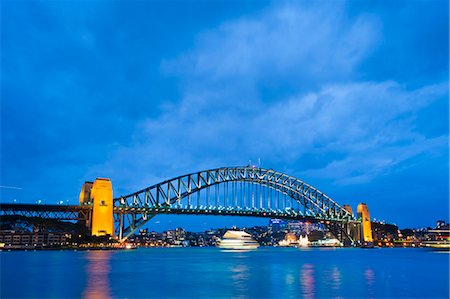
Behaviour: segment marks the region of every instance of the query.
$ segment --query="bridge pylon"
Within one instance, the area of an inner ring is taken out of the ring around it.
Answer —
[[[361,221],[360,228],[360,239],[361,246],[366,247],[372,247],[373,245],[372,229],[371,227],[370,216],[369,212],[368,207],[365,203],[360,203],[357,208],[358,220]]]
[[[98,178],[93,182],[85,182],[80,193],[80,205],[88,205],[92,206],[92,213],[86,222],[86,225],[92,236],[104,236],[109,235],[113,237],[115,236],[114,227],[114,219],[113,214],[114,210],[112,184],[110,180],[106,178]]]
[[[349,245],[355,246],[359,244],[361,232],[360,234],[361,227],[360,229],[361,226],[359,221],[350,221],[346,223],[345,224],[345,229],[344,227],[347,236],[349,236],[352,241],[351,244],[344,244],[351,246]],[[353,210],[351,206],[347,204],[344,204],[343,207],[351,216],[353,220],[354,216]]]

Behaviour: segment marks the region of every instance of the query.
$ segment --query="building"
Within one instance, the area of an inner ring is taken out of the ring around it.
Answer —
[[[62,232],[47,232],[35,233],[24,231],[17,231],[5,230],[0,232],[0,243],[4,243],[6,248],[10,247],[13,248],[39,247],[58,246],[65,245],[67,242],[70,235]]]
[[[285,231],[287,227],[287,222],[283,220],[279,219],[270,219],[268,227],[270,233],[274,233],[282,231]]]

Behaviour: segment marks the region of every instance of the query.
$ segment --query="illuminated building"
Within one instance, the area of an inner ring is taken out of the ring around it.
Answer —
[[[362,223],[361,228],[361,243],[365,244],[366,245],[370,245],[373,243],[372,232],[371,227],[370,216],[367,205],[363,203],[360,203],[357,208],[357,212],[358,218]]]
[[[63,245],[66,241],[67,236],[66,233],[58,232],[52,232],[32,233],[25,231],[4,230],[0,232],[0,242],[11,248],[16,248],[24,249],[28,247],[42,247],[58,245]]]
[[[278,231],[283,231],[285,230],[287,226],[287,222],[283,220],[279,219],[270,219],[269,226],[269,230],[271,233],[280,232]]]
[[[297,242],[297,238],[295,234],[291,233],[287,233],[285,237],[285,240],[291,243],[293,243]]]
[[[304,224],[302,222],[298,221],[289,221],[287,224],[287,230],[290,232],[299,233],[303,232],[304,228]]]
[[[284,240],[282,240],[279,242],[279,246],[283,246],[281,247],[288,246],[297,246],[298,244],[296,235],[293,233],[287,233],[285,236]]]

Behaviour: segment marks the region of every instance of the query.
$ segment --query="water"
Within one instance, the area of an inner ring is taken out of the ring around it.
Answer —
[[[6,251],[0,252],[1,272],[1,298],[148,298],[355,298],[449,298],[449,254],[417,249],[354,249],[350,248],[330,249],[261,248],[255,251],[243,252],[225,252],[215,248],[142,248],[137,250],[115,251]]]

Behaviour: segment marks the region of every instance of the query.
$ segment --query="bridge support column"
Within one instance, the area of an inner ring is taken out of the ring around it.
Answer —
[[[354,244],[352,245],[357,246],[360,240],[360,235],[361,225],[360,223],[356,221],[352,221],[352,222],[347,223],[347,231],[349,236],[350,236],[354,243]]]
[[[368,247],[372,247],[373,245],[372,231],[371,227],[370,216],[368,208],[366,204],[364,203],[360,203],[357,208],[358,218],[361,222],[360,238],[361,246]]]
[[[91,193],[91,198],[93,202],[92,232],[92,236],[103,236],[107,235],[114,236],[114,228],[113,205],[113,199],[112,184],[110,180],[102,178],[97,178],[94,182]]]
[[[345,227],[346,233],[350,240],[350,242],[352,246],[356,246],[360,240],[360,232],[361,228],[360,227],[360,223],[357,221],[350,221],[345,224]],[[353,211],[350,205],[344,203],[343,208],[351,215],[352,219],[354,216]]]
[[[79,203],[81,206],[86,205],[91,205],[91,192],[93,184],[93,182],[85,182],[82,187],[79,197]],[[83,222],[83,226],[88,230],[90,235],[91,230],[92,212],[90,212],[86,220],[82,220],[78,222]]]
[[[90,219],[86,224],[92,236],[104,236],[109,235],[113,237],[114,235],[113,199],[112,184],[110,180],[106,178],[98,178],[93,182],[86,182],[83,186],[80,195],[80,205],[92,205],[92,213]]]
[[[119,237],[118,235],[119,240],[122,240],[123,238],[124,220],[124,215],[125,214],[121,213],[119,215]]]
[[[333,236],[337,239],[346,247],[353,246],[354,244],[354,240],[355,240],[349,231],[352,224],[353,223],[347,222],[333,222],[329,223],[326,223],[325,225]]]

